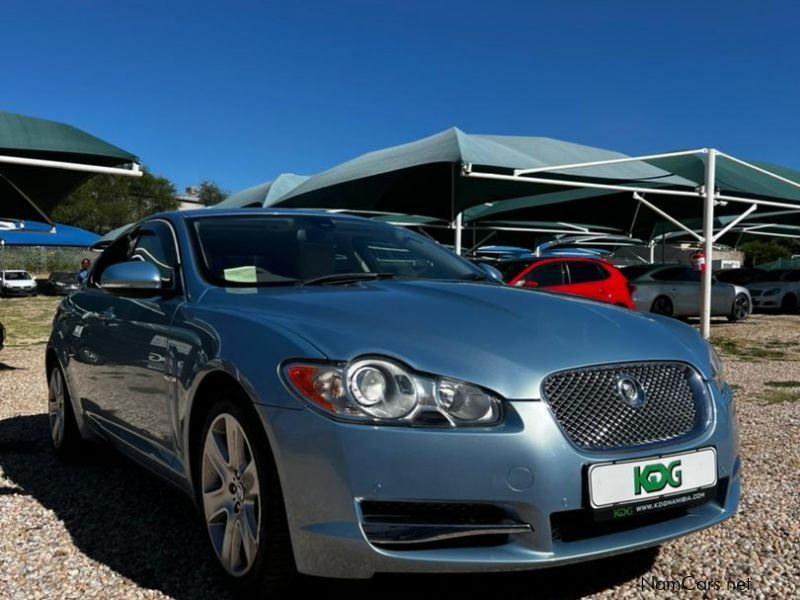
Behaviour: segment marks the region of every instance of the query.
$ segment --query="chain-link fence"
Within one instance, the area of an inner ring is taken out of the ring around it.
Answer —
[[[21,269],[37,274],[47,274],[54,271],[79,271],[82,258],[89,258],[93,262],[97,255],[88,248],[67,246],[38,246],[0,245],[0,269]]]

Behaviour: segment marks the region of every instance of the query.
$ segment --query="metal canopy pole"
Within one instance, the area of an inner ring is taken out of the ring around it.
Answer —
[[[753,204],[743,213],[734,219],[734,220],[724,227],[714,235],[713,241],[717,241],[736,226],[743,220],[752,213],[757,210],[758,206],[759,205]]]
[[[648,201],[641,195],[637,192],[633,192],[633,196],[639,203],[643,204],[660,216],[694,237],[699,241],[703,241],[703,239],[691,229],[655,205]]]
[[[454,246],[456,254],[461,255],[462,253],[462,239],[463,217],[463,213],[458,213],[455,218],[455,242]]]
[[[0,155],[0,163],[52,168],[64,170],[117,175],[139,177],[143,174],[138,163],[133,162],[130,169],[68,162],[12,156]]]
[[[713,229],[716,174],[716,165],[717,151],[713,148],[708,151],[707,157],[704,196],[703,227],[703,232],[705,263],[705,269],[702,275],[701,296],[701,333],[705,339],[709,339],[710,335],[711,300],[712,296],[713,246],[714,233]]]

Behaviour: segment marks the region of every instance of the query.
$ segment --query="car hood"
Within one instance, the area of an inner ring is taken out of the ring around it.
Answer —
[[[771,288],[780,288],[791,287],[792,285],[796,285],[800,282],[772,281],[761,281],[756,284],[752,284],[747,287],[750,289],[756,289],[761,290]]]
[[[348,360],[361,355],[381,355],[395,358],[417,370],[466,380],[494,390],[508,398],[538,398],[542,376],[555,371],[596,364],[651,360],[674,360],[690,362],[703,368],[708,360],[704,342],[695,331],[681,323],[575,297],[488,284],[421,281],[376,281],[343,286],[210,290],[201,301],[277,324],[301,336],[332,360]]]
[[[37,284],[34,280],[5,280],[4,285],[8,287],[31,287]]]

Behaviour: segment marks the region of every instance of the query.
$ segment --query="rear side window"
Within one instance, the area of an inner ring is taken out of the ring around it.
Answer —
[[[529,273],[524,278],[526,282],[536,282],[539,287],[545,287],[563,285],[563,276],[561,263],[551,263],[535,268]]]
[[[652,274],[652,279],[660,281],[685,281],[684,267],[673,267],[671,268],[667,268],[656,272]]]
[[[649,271],[653,269],[652,265],[634,265],[625,267],[621,269],[622,274],[628,279],[631,280],[635,279],[643,275]]]
[[[579,261],[581,262],[571,262],[567,263],[570,277],[570,283],[575,284],[579,284],[605,280],[610,277],[609,273],[597,263]]]

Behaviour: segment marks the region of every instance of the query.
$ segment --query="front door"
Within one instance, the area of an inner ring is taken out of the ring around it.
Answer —
[[[177,309],[183,300],[175,240],[170,226],[166,221],[155,220],[145,224],[118,242],[126,251],[111,247],[104,254],[93,271],[87,289],[77,294],[73,300],[79,312],[85,315],[79,336],[83,345],[81,376],[84,409],[101,428],[156,461],[169,465],[173,458],[175,442],[171,416],[172,387],[168,381],[167,364],[170,325]],[[135,292],[102,290],[102,277],[104,269],[113,264],[130,260],[140,260],[154,264],[161,273],[163,293],[144,296]]]

